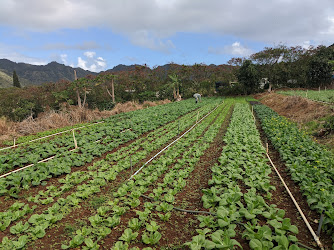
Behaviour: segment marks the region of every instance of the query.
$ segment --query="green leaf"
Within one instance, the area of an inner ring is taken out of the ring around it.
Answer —
[[[46,234],[45,229],[43,226],[38,226],[31,228],[31,230],[30,231],[34,237],[39,238],[43,238],[45,235]]]
[[[161,234],[159,232],[155,231],[154,233],[151,232],[148,236],[145,232],[142,236],[142,239],[145,244],[149,244],[153,245],[157,243],[158,243],[158,242],[161,238]]]
[[[93,248],[95,244],[91,238],[86,238],[84,241],[87,247],[89,248]]]
[[[262,250],[263,248],[262,249],[262,244],[260,240],[256,239],[252,239],[249,243],[250,248],[253,249],[258,250]]]
[[[158,230],[160,226],[158,225],[157,224],[155,221],[151,221],[151,223],[146,225],[146,229],[150,232],[154,232]]]
[[[276,236],[275,239],[277,242],[279,247],[280,246],[284,248],[282,249],[288,249],[289,243],[289,242],[286,236],[282,235],[278,236]]]
[[[119,239],[129,243],[130,242],[135,239],[136,239],[137,235],[138,237],[138,232],[132,232],[132,229],[128,228],[126,229],[125,230],[122,235]]]
[[[128,244],[126,242],[124,243],[121,241],[117,241],[115,245],[112,249],[115,250],[128,250]]]
[[[298,241],[297,237],[293,235],[289,235],[288,238],[289,241],[296,242]]]
[[[11,219],[9,218],[4,218],[3,222],[1,223],[0,221],[0,231],[4,231],[10,224],[11,223]]]
[[[13,234],[19,234],[25,231],[29,228],[29,224],[27,221],[24,225],[20,220],[20,222],[10,228],[10,232]]]
[[[223,219],[218,219],[218,221],[217,221],[220,228],[223,228],[229,225],[231,223],[229,221],[221,220]]]
[[[23,235],[22,237],[21,235],[17,241],[12,241],[13,245],[14,243],[15,249],[20,249],[24,248],[28,241],[28,237],[27,235]]]
[[[300,248],[295,244],[294,244],[290,246],[289,249],[290,250],[300,250]]]
[[[81,235],[76,235],[70,242],[70,246],[71,248],[80,246],[84,241],[85,238]]]

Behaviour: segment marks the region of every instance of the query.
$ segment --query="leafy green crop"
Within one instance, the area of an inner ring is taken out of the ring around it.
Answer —
[[[274,205],[269,206],[264,199],[271,196],[270,191],[275,188],[270,184],[270,177],[271,169],[267,164],[267,160],[265,156],[265,151],[261,143],[259,133],[256,128],[253,118],[248,105],[236,103],[229,127],[224,137],[225,145],[218,163],[212,167],[212,178],[209,182],[210,188],[204,189],[202,199],[204,207],[210,209],[216,216],[198,216],[200,222],[200,226],[205,229],[196,231],[200,234],[193,237],[191,242],[185,244],[192,249],[199,249],[203,248],[210,249],[220,248],[225,249],[231,249],[241,245],[232,237],[236,236],[236,224],[242,225],[245,229],[242,235],[249,243],[249,247],[253,249],[270,249],[277,247],[276,249],[287,249],[289,248],[296,249],[294,244],[297,238],[295,236],[298,232],[297,226],[291,225],[289,218],[284,218],[285,212],[279,209]],[[239,185],[243,185],[248,189],[245,191],[241,191]],[[263,216],[267,219],[263,221]]]
[[[323,226],[326,230],[334,235],[334,209],[333,205],[334,201],[334,158],[333,154],[315,142],[304,132],[299,130],[295,124],[280,116],[268,107],[261,105],[256,105],[254,109],[260,119],[263,128],[266,134],[269,138],[274,146],[279,152],[286,165],[289,169],[292,178],[300,187],[303,193],[307,197],[307,201],[311,208],[317,210],[320,214],[324,209],[326,216]]]

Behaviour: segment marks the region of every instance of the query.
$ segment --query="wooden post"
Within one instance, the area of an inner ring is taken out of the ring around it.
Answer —
[[[74,128],[72,131],[75,147],[76,150],[78,148],[76,139],[74,133]]]
[[[14,136],[14,139],[13,146],[16,147],[16,138]]]
[[[320,91],[320,85],[319,87],[319,93]]]
[[[308,96],[308,89],[306,92],[306,99]]]

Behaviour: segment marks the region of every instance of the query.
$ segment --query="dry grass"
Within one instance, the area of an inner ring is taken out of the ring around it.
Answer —
[[[108,111],[104,111],[85,109],[81,109],[76,106],[63,106],[61,111],[57,111],[51,110],[41,113],[38,118],[34,119],[30,117],[21,122],[16,123],[8,121],[4,118],[0,118],[0,143],[5,140],[10,140],[14,137],[24,136],[25,135],[34,134],[42,131],[64,127],[69,126],[80,123],[88,122],[101,119],[106,118],[112,115],[136,110],[154,106],[169,103],[169,100],[164,100],[160,101],[154,102],[147,101],[142,104],[139,104],[135,102],[118,103],[112,110]]]
[[[288,118],[297,123],[300,128],[304,129],[308,129],[308,124],[317,123],[315,124],[322,123],[321,118],[325,118],[330,116],[334,116],[334,111],[332,107],[328,105],[323,104],[297,96],[287,96],[279,94],[273,93],[264,93],[255,95],[255,98],[259,100],[264,104],[271,108],[279,114]],[[320,136],[319,128],[316,128],[312,133],[317,137],[317,141],[322,144],[327,146],[331,150],[334,152],[334,133],[324,136]]]
[[[15,123],[9,121],[5,118],[4,117],[0,117],[0,141],[9,140],[10,140],[14,137],[18,135],[17,134],[15,130]]]
[[[154,106],[159,105],[170,103],[170,101],[168,100],[164,100],[155,102],[149,101],[144,101],[144,103],[143,104],[139,104],[135,102],[129,101],[131,102],[121,103],[117,103],[113,110],[111,110],[111,115],[119,114],[120,113],[133,111],[145,108]]]
[[[333,112],[329,106],[304,98],[297,96],[287,96],[279,94],[273,93],[266,93],[260,94],[255,96],[255,98],[260,100],[264,104],[270,107],[278,113],[289,118],[298,123],[304,123],[324,117],[333,114]]]

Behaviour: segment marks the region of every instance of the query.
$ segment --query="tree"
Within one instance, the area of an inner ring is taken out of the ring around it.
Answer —
[[[239,70],[237,75],[238,79],[239,82],[244,86],[245,94],[249,94],[253,93],[257,91],[259,87],[260,78],[259,75],[258,71],[256,67],[252,62],[251,60],[245,60]]]
[[[179,101],[182,99],[180,93],[180,88],[182,85],[177,75],[175,74],[171,74],[173,75],[169,75],[169,77],[172,81],[171,85],[173,86],[173,90],[174,100]]]
[[[21,85],[15,70],[13,72],[13,86],[19,88],[21,88]]]
[[[334,60],[334,49],[331,47],[319,46],[317,49],[316,53],[311,59],[309,63],[308,73],[308,77],[309,83],[312,87],[329,84],[331,82],[332,74],[333,67],[331,62]]]
[[[309,78],[309,83],[312,87],[316,87],[321,85],[325,85],[329,83],[330,83],[332,74],[332,68],[329,62],[326,58],[320,56],[316,56],[311,59],[309,66],[308,76]]]

